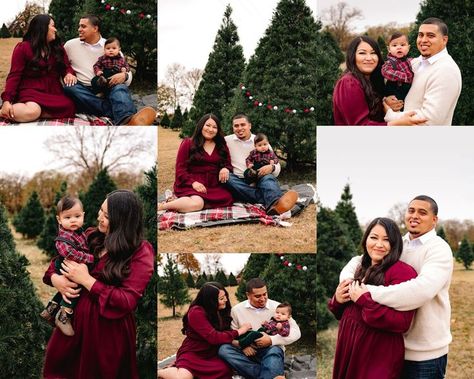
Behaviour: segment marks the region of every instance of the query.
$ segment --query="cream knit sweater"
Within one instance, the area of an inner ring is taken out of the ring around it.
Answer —
[[[417,277],[409,281],[387,287],[369,285],[368,288],[373,300],[381,304],[403,311],[417,309],[414,319],[410,328],[404,336],[405,348],[405,360],[422,361],[437,358],[448,353],[448,345],[453,340],[450,332],[451,310],[449,298],[449,288],[453,267],[453,256],[450,247],[444,240],[433,233],[432,237],[415,249],[404,249],[400,260],[412,266],[418,273]],[[343,269],[340,276],[340,280],[353,277],[355,270],[360,262],[360,256],[353,258]]]
[[[461,92],[462,82],[461,74],[459,68],[456,63],[447,52],[443,51],[437,54],[443,54],[435,62],[431,63],[425,62],[425,66],[422,70],[418,70],[419,65],[422,64],[422,60],[419,56],[412,63],[414,74],[414,79],[405,101],[404,111],[415,111],[419,117],[427,119],[426,125],[448,126],[452,124],[453,115],[459,97]],[[391,121],[401,116],[401,112],[394,112],[390,109],[385,116],[385,121]]]
[[[257,309],[251,306],[248,300],[239,303],[233,307],[231,311],[232,323],[231,325],[232,329],[238,329],[243,323],[247,322],[251,323],[253,331],[261,327],[262,322],[270,320],[271,317],[274,316],[276,308],[279,302],[268,299],[267,302],[266,307],[262,309]],[[272,345],[279,345],[281,346],[291,344],[300,338],[301,334],[299,327],[293,317],[289,318],[290,328],[290,332],[288,336],[284,337],[278,334],[270,337],[272,341]]]

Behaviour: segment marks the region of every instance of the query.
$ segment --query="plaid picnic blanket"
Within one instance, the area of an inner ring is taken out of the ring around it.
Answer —
[[[16,123],[6,119],[0,117],[0,126],[15,125],[26,125],[49,126],[62,126],[66,125],[83,126],[98,126],[113,125],[113,124],[110,118],[84,114],[76,114],[75,118],[49,119],[40,119],[36,121],[27,123]]]
[[[183,230],[195,227],[205,227],[244,223],[261,223],[265,225],[287,227],[292,225],[280,216],[270,216],[266,214],[265,209],[261,204],[234,203],[232,206],[227,207],[207,209],[195,212],[181,213],[173,211],[167,211],[158,215],[158,226],[159,230],[175,229]],[[308,184],[301,184],[290,188],[298,192],[299,197],[297,202],[291,211],[291,217],[298,214],[311,203],[314,202],[315,191],[314,187]],[[165,200],[163,196],[159,196],[159,201]]]

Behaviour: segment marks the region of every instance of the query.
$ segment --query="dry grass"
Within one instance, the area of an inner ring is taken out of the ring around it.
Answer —
[[[177,252],[193,253],[198,252],[226,252],[230,253],[245,252],[278,253],[288,252],[305,253],[316,252],[316,206],[312,203],[302,214],[290,220],[293,225],[288,228],[267,226],[256,224],[226,226],[180,231],[172,230],[158,231],[159,242],[158,248],[160,253]],[[176,154],[180,143],[179,132],[159,127],[158,136],[159,155],[158,160],[158,192],[162,193],[173,185]]]
[[[450,345],[450,350],[448,356],[447,378],[466,379],[474,378],[474,366],[471,364],[474,357],[474,298],[472,295],[472,287],[474,283],[474,271],[470,270],[466,271],[460,264],[456,263],[455,266],[450,291],[450,296],[452,309],[451,330],[453,337],[453,341]],[[318,364],[317,375],[318,379],[328,379],[332,377],[332,367],[337,334],[337,325],[317,335],[317,354]]]
[[[10,70],[11,58],[12,53],[14,48],[17,43],[22,40],[19,38],[10,38],[6,39],[2,38],[0,40],[0,94],[4,90],[6,78]]]

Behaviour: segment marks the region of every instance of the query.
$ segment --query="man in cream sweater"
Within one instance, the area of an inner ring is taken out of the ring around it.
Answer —
[[[101,116],[110,117],[116,125],[151,125],[156,117],[156,113],[152,107],[144,107],[138,113],[131,97],[128,88],[132,80],[131,73],[121,72],[111,76],[109,81],[110,91],[105,97],[98,97],[91,90],[91,79],[95,76],[93,66],[99,57],[103,55],[105,39],[101,36],[98,16],[86,15],[79,20],[79,37],[66,42],[64,47],[77,77],[77,83],[71,86],[65,86],[64,91],[75,103],[79,112]]]
[[[256,346],[248,346],[242,350],[229,344],[222,345],[219,349],[219,356],[241,375],[246,378],[265,379],[284,378],[284,346],[292,343],[299,339],[301,335],[299,327],[294,319],[290,317],[290,331],[288,337],[283,337],[278,334],[271,336],[266,335],[254,341]],[[261,278],[253,278],[248,281],[246,287],[247,300],[240,303],[234,306],[231,311],[232,322],[231,327],[237,330],[243,323],[250,322],[254,331],[261,327],[262,322],[267,321],[274,315],[278,302],[268,299],[266,284]]]
[[[255,187],[251,186],[244,181],[244,172],[247,168],[246,163],[246,159],[251,151],[255,149],[254,142],[255,135],[251,133],[251,129],[252,125],[249,120],[247,115],[243,113],[239,113],[233,116],[232,123],[234,133],[225,137],[226,143],[230,153],[232,167],[234,172],[230,174],[226,184],[236,200],[254,204],[257,203],[263,204],[268,214],[272,215],[284,213],[292,209],[298,199],[298,195],[296,191],[290,190],[283,194],[276,178],[280,172],[281,168],[279,163],[273,165],[269,164],[262,167],[258,170],[258,175],[259,179]]]
[[[461,90],[462,82],[461,75],[458,65],[447,52],[448,32],[448,27],[443,21],[437,18],[428,18],[420,25],[417,38],[417,47],[421,55],[412,61],[412,66],[414,77],[412,85],[405,100],[405,111],[415,111],[418,117],[427,120],[426,124],[444,126],[452,124],[453,115]],[[401,112],[394,112],[390,110],[386,113],[385,121],[391,121],[401,116]],[[391,104],[390,99],[386,103]]]
[[[450,327],[451,308],[449,298],[449,289],[453,267],[453,257],[451,249],[445,241],[436,235],[435,228],[437,221],[438,206],[432,198],[421,195],[414,198],[409,204],[405,216],[405,223],[408,233],[403,237],[404,245],[402,254],[400,259],[414,268],[418,274],[416,278],[396,285],[386,286],[361,285],[361,289],[368,289],[373,300],[384,305],[402,311],[417,309],[415,316],[409,331],[404,335],[405,349],[405,363],[401,379],[433,379],[444,378],[447,362],[448,346],[452,339]],[[353,278],[356,269],[360,262],[360,256],[352,259],[343,269],[340,276],[340,280]]]

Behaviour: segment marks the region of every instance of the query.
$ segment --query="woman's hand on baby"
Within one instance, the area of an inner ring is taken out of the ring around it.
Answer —
[[[64,301],[70,304],[72,302],[68,299],[78,297],[80,294],[81,288],[78,288],[78,284],[70,280],[63,275],[53,274],[51,277],[51,281],[53,285],[61,294]]]
[[[241,327],[237,329],[239,336],[245,333],[251,329],[252,329],[252,327],[250,323],[243,323]]]
[[[69,87],[76,84],[77,82],[77,78],[76,76],[71,74],[72,73],[68,73],[64,78],[63,80],[65,85],[68,87]]]
[[[83,263],[79,263],[66,259],[62,264],[61,273],[69,279],[79,284],[84,285],[86,281],[90,276],[87,266]]]
[[[226,183],[228,181],[229,177],[229,170],[226,168],[222,168],[219,172],[219,181],[222,183]]]
[[[202,183],[196,181],[192,183],[192,188],[198,192],[203,193],[207,193],[207,189],[206,188]]]

